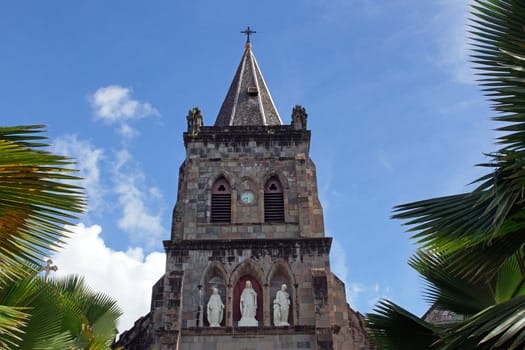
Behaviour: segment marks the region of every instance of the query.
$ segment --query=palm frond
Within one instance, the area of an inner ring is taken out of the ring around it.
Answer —
[[[425,248],[431,248],[439,251],[461,249],[467,246],[489,241],[495,237],[498,231],[494,231],[494,224],[502,225],[502,207],[504,213],[508,213],[508,207],[514,203],[515,199],[499,197],[493,200],[487,191],[474,191],[474,192],[436,198],[395,206],[393,218],[408,220],[405,225],[411,226],[407,232],[417,232],[411,237]],[[507,203],[505,207],[499,206],[494,202]],[[525,229],[525,221],[521,224]]]
[[[79,180],[78,176],[70,175],[76,171],[69,168],[71,161],[65,157],[54,155],[42,149],[46,144],[34,141],[45,140],[44,136],[34,134],[43,131],[40,126],[27,126],[25,127],[0,127],[0,241],[2,248],[0,252],[0,267],[12,266],[8,269],[0,268],[0,277],[10,279],[23,273],[23,268],[16,270],[16,266],[22,266],[27,261],[37,266],[47,254],[61,245],[65,236],[64,225],[72,224],[72,220],[85,209],[85,197],[81,187],[64,182],[64,180]]]
[[[25,307],[17,307],[2,305],[0,305],[0,348],[4,349],[8,349],[16,346],[21,339],[21,337],[24,333],[23,329],[27,324],[30,315],[28,314],[29,308]]]
[[[64,324],[68,326],[66,328],[74,337],[75,346],[83,348],[96,348],[94,344],[104,343],[108,347],[113,340],[115,333],[117,320],[122,313],[115,300],[108,296],[102,293],[92,291],[87,285],[82,277],[74,275],[61,279],[50,281],[50,283],[57,294],[64,299],[63,303],[68,303],[76,311],[65,314]]]
[[[459,277],[467,280],[473,283],[482,283],[485,281],[493,280],[498,273],[505,261],[516,254],[516,248],[523,244],[524,236],[522,232],[517,232],[505,235],[494,239],[489,242],[476,244],[463,249],[446,252],[447,268],[450,272]]]
[[[473,282],[458,275],[452,272],[445,254],[432,254],[419,250],[409,261],[409,265],[421,274],[426,283],[426,289],[424,294],[427,302],[438,307],[440,309],[450,311],[460,315],[473,315],[494,304],[495,297],[494,292],[496,282],[495,279],[487,281]]]
[[[485,349],[504,349],[508,350],[521,349],[525,348],[525,296],[521,296],[512,299],[506,302],[494,305],[486,309],[469,319],[463,322],[458,324],[443,334],[443,338],[446,345],[441,348],[443,350],[456,350],[468,348]],[[467,347],[468,342],[472,347]]]
[[[432,346],[441,349],[525,349],[525,85],[525,2],[521,0],[475,0],[472,9],[469,34],[472,41],[472,61],[479,78],[478,82],[497,114],[493,119],[504,124],[497,129],[500,134],[497,139],[498,151],[487,154],[489,161],[477,165],[486,168],[487,174],[474,181],[477,187],[473,192],[409,203],[395,207],[393,217],[404,220],[425,253],[419,253],[409,263],[424,276],[428,284],[427,297],[438,307],[462,312],[470,317],[432,330],[437,339]],[[398,320],[402,326],[412,324],[412,333],[399,333],[410,339],[421,332],[423,325],[406,315],[402,309],[390,303],[381,302],[378,308],[378,315],[372,315],[372,330],[384,344],[397,344],[393,348],[408,348],[395,343],[400,336],[391,330],[396,328],[394,321]]]
[[[509,301],[513,298],[525,295],[525,273],[523,265],[523,253],[522,255],[523,248],[515,254],[507,259],[498,272],[496,281],[495,296],[495,302],[498,303]]]
[[[367,314],[367,321],[366,328],[374,343],[379,349],[390,350],[411,350],[432,349],[434,345],[439,339],[438,333],[439,327],[435,326],[424,321],[399,306],[388,300],[381,300],[376,306],[373,313]]]
[[[502,230],[508,217],[525,209],[525,67],[525,33],[523,29],[525,14],[524,3],[519,0],[477,0],[473,7],[471,29],[471,37],[474,42],[472,57],[482,77],[480,83],[488,97],[493,103],[493,108],[502,114],[493,119],[507,123],[498,129],[504,134],[497,139],[502,148],[496,152],[489,154],[491,161],[480,165],[489,169],[489,173],[475,181],[480,184],[474,192],[410,203],[395,207],[394,218],[409,220],[406,224],[412,226],[409,231],[414,232],[413,238],[426,247],[431,247],[438,250],[450,250],[489,241],[509,231]],[[525,221],[522,216],[520,222],[521,228],[525,227]]]
[[[19,308],[26,310],[27,318],[23,324],[19,325],[18,330],[22,333],[20,337],[11,340],[12,348],[17,348],[22,350],[29,349],[50,348],[45,344],[52,344],[59,339],[65,341],[64,335],[61,332],[61,324],[63,320],[62,314],[63,308],[57,303],[57,299],[50,292],[43,280],[36,275],[34,266],[26,266],[27,273],[24,278],[13,280],[0,286],[0,305],[6,307]]]

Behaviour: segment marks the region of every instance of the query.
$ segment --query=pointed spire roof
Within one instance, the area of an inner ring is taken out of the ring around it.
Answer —
[[[247,34],[247,40],[244,53],[215,122],[215,126],[236,126],[259,125],[283,125],[270,94],[251,48],[251,44],[249,40],[249,34],[254,33],[248,26],[248,30],[242,33]]]

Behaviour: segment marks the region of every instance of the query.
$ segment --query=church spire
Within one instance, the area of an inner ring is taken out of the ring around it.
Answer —
[[[281,120],[270,94],[251,48],[250,35],[256,33],[248,25],[247,29],[241,32],[247,36],[245,50],[224,101],[215,122],[215,126],[235,126],[258,125],[282,125]]]

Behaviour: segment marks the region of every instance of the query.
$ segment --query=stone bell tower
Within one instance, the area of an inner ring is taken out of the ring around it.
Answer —
[[[253,53],[249,37],[253,32],[249,28],[244,32],[248,37],[241,61],[213,126],[204,126],[202,115],[198,108],[190,110],[187,117],[187,131],[183,134],[187,157],[180,168],[177,199],[173,215],[171,239],[163,242],[167,254],[166,273],[154,286],[150,313],[136,322],[134,328],[122,334],[117,345],[130,349],[171,349],[204,350],[250,349],[257,350],[282,349],[370,349],[363,325],[363,317],[348,306],[343,283],[331,272],[329,257],[331,238],[325,237],[322,208],[319,202],[315,167],[309,155],[311,133],[307,128],[307,113],[300,105],[293,108],[290,125],[283,125]]]

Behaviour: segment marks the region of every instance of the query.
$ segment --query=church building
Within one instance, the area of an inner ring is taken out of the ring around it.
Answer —
[[[325,236],[322,209],[319,200],[315,166],[309,156],[311,132],[307,128],[307,113],[302,106],[294,106],[290,125],[283,124],[253,53],[249,35],[254,33],[248,26],[245,51],[213,126],[205,126],[199,108],[191,109],[187,117],[187,131],[183,134],[186,156],[179,172],[177,201],[173,212],[171,238],[163,242],[167,256],[165,275],[153,286],[150,312],[135,322],[134,327],[121,335],[115,346],[130,350],[219,350],[322,349],[357,350],[372,349],[364,328],[364,317],[350,308],[346,300],[344,283],[331,272],[329,257],[332,239]]]

